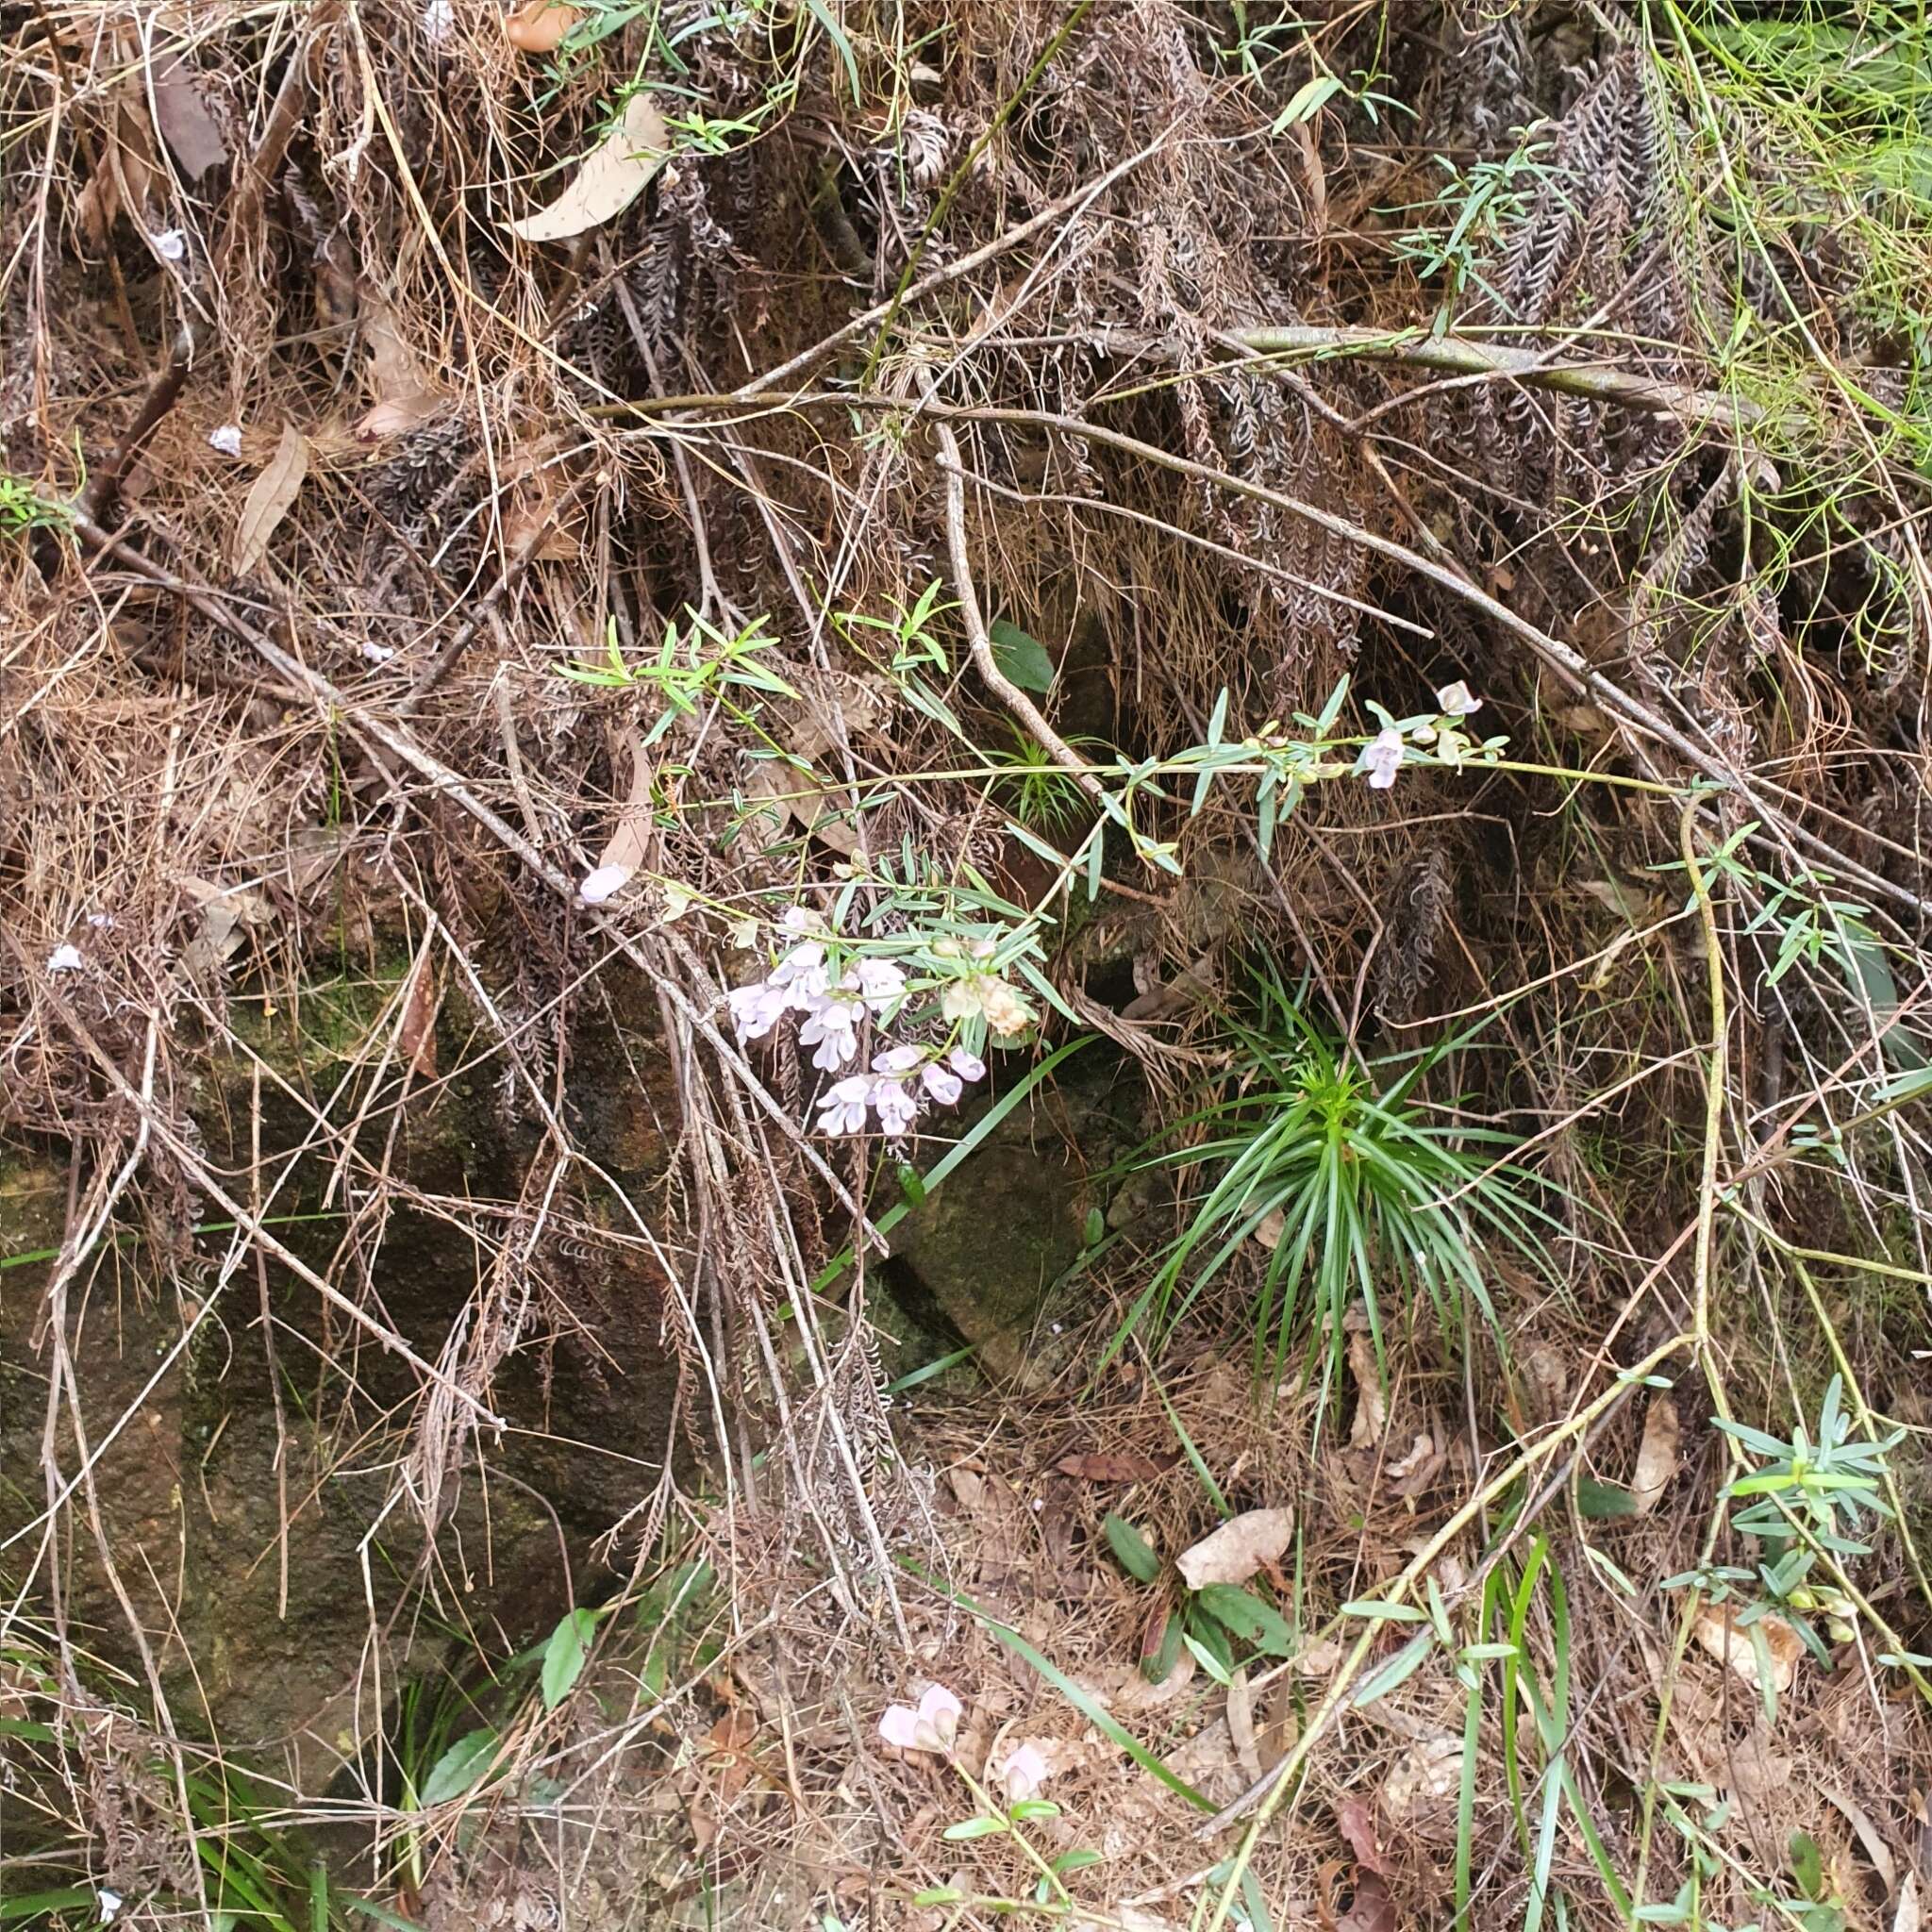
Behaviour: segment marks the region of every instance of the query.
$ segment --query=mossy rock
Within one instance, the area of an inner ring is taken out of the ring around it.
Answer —
[[[994,1377],[1035,1380],[1046,1365],[1036,1332],[1049,1292],[1083,1254],[1090,1216],[1107,1206],[1101,1174],[1117,1155],[1125,1135],[1105,1094],[1114,1070],[1098,1058],[1042,1105],[1016,1109],[894,1231],[890,1277],[896,1297],[929,1332],[947,1324],[974,1348],[981,1368]]]

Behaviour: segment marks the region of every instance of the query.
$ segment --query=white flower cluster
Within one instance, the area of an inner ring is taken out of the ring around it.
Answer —
[[[868,1109],[876,1112],[880,1130],[891,1136],[908,1132],[927,1097],[945,1105],[958,1101],[964,1086],[984,1077],[985,1062],[960,1047],[954,1047],[941,1059],[930,1057],[924,1046],[901,1044],[875,1055],[871,1062],[874,1077],[852,1075],[834,1083],[819,1099],[821,1130],[833,1135],[863,1132],[868,1124]],[[918,1091],[914,1089],[911,1074],[919,1073]]]
[[[874,1024],[903,1005],[908,988],[904,970],[888,959],[859,958],[835,982],[821,923],[808,908],[792,908],[780,922],[795,941],[764,978],[732,990],[727,997],[740,1042],[765,1039],[788,1012],[801,1015],[798,1044],[813,1048],[811,1064],[820,1071],[836,1074],[860,1057],[859,1028],[870,1019]],[[874,1054],[870,1074],[849,1074],[834,1082],[818,1099],[820,1129],[833,1136],[862,1132],[874,1113],[882,1132],[894,1136],[907,1132],[927,1100],[949,1106],[958,1101],[965,1086],[985,1077],[985,1062],[961,1045],[948,1050],[902,1042]],[[1022,1026],[1032,1017],[1003,981],[993,981],[1019,1010]],[[954,987],[949,984],[943,1008],[950,1019],[968,1016],[955,1010]],[[971,1015],[991,1017],[991,1008],[975,996]],[[983,976],[959,983],[970,988],[981,985]]]
[[[1454,726],[1482,708],[1482,701],[1473,696],[1465,681],[1458,680],[1436,691],[1440,713],[1436,724],[1421,724],[1412,732],[1418,743],[1435,744],[1441,762],[1458,764],[1466,743]],[[1370,789],[1391,790],[1404,761],[1405,730],[1393,724],[1384,728],[1361,750],[1356,770],[1367,774]]]

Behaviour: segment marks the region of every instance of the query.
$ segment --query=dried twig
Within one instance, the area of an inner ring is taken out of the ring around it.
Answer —
[[[946,530],[955,593],[974,661],[984,681],[1056,762],[1072,774],[1090,797],[1101,799],[1106,791],[1085,762],[1065,741],[1025,693],[1007,676],[997,663],[976,593],[965,532],[963,468],[957,438],[949,424],[940,420],[934,426],[945,479]]]

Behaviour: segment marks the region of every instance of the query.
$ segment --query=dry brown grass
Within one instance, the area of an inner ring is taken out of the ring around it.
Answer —
[[[446,1813],[425,1826],[371,1764],[330,1741],[356,1790],[286,1790],[265,1808],[364,1838],[434,1924],[542,1923],[542,1897],[610,1924],[685,1922],[714,1883],[747,1923],[962,1923],[904,1902],[923,1886],[1024,1889],[1008,1854],[941,1836],[958,1796],[937,1759],[886,1759],[878,1707],[927,1679],[969,1704],[961,1757],[978,1770],[1024,1736],[1050,1747],[1063,1815],[1041,1834],[1104,1853],[1095,1924],[1182,1924],[1234,1840],[1136,1768],[946,1592],[1003,1617],[1213,1802],[1291,1749],[1343,1666],[1332,1624],[1443,1535],[1432,1573],[1461,1616],[1528,1530],[1470,1501],[1521,1456],[1535,1473],[1626,1482],[1639,1410],[1617,1400],[1574,1456],[1552,1432],[1686,1332],[1690,1357],[1739,1414],[1789,1426],[1843,1350],[1874,1411],[1908,1414],[1928,1269],[1916,1110],[1859,1125],[1846,1168],[1797,1135],[1871,1110],[1897,1005],[1826,952],[1768,982],[1763,880],[1734,882],[1714,947],[1683,908],[1677,824],[1692,782],[1730,788],[1705,817],[1767,875],[1864,906],[1909,1014],[1924,968],[1919,735],[1931,594],[1922,491],[1852,391],[1892,354],[1853,295],[1855,239],[1807,285],[1802,355],[1783,393],[1732,396],[1704,311],[1724,285],[1664,51],[1553,8],[1318,8],[1302,50],[1254,77],[1229,57],[1240,9],[1108,1],[831,7],[859,71],[857,106],[824,8],[760,5],[732,27],[670,8],[675,74],[639,17],[561,72],[513,55],[488,8],[33,6],[10,16],[4,105],[5,467],[42,525],[0,536],[0,1132],[65,1177],[21,1323],[43,1425],[6,1480],[35,1517],[0,1628],[38,1661],[0,1697],[54,1726],[39,1771],[67,1868],[133,1897],[155,1924],[200,1869],[183,1852],[189,1779],[221,1761],[172,1688],[202,1664],[164,1578],[139,1573],[109,1533],[89,1448],[142,1427],[149,1391],[90,1386],[92,1312],[122,1290],[169,1347],[242,1337],[274,1394],[275,1532],[250,1555],[252,1577],[344,1472],[381,1471],[380,1519],[414,1524],[338,1716],[379,1733],[421,1625],[462,1624],[461,1572],[499,1423],[552,1430],[548,1364],[661,1345],[672,1390],[597,1587],[646,1588],[669,1538],[715,1564],[720,1653],[653,1693],[616,1642],[551,1716],[519,1691],[505,1721],[517,1778],[467,1840]],[[698,615],[729,636],[765,616],[800,694],[763,720],[782,746],[808,749],[818,809],[1030,905],[1048,884],[1006,818],[984,748],[1005,742],[1012,693],[969,671],[972,638],[933,680],[967,721],[955,743],[837,619],[892,618],[941,580],[1067,651],[1050,732],[1168,756],[1202,736],[1224,690],[1232,735],[1316,708],[1343,674],[1399,714],[1465,676],[1526,765],[1322,789],[1260,861],[1240,801],[1148,806],[1187,885],[1113,853],[1103,914],[1056,970],[1072,1008],[1126,1052],[1149,1133],[1196,1102],[1232,1050],[1212,1010],[1124,1008],[1197,969],[1235,997],[1257,957],[1308,974],[1312,1000],[1351,1041],[1422,1041],[1482,1014],[1495,1023],[1432,1095],[1531,1136],[1568,1206],[1561,1291],[1506,1277],[1508,1361],[1453,1362],[1418,1321],[1398,1339],[1388,1415],[1365,1426],[1354,1393],[1316,1441],[1312,1396],[1248,1402],[1241,1281],[1203,1307],[1177,1357],[1081,1385],[1095,1349],[1158,1257],[1168,1222],[1114,1249],[1059,1311],[1063,1368],[1024,1396],[982,1388],[894,1407],[830,1259],[879,1212],[866,1157],[803,1124],[812,1074],[793,1051],[740,1051],[723,1024],[734,926],[800,899],[826,903],[852,873],[853,836],[759,833],[758,733],[708,703],[646,751],[660,704],[649,681],[603,691],[557,675]],[[1658,1589],[1712,1541],[1719,1441],[1689,1428],[1680,1475],[1656,1514],[1596,1524],[1547,1492],[1551,1562],[1570,1591],[1560,1640],[1545,1593],[1526,1642],[1543,1671],[1567,1656],[1580,1802],[1624,1877],[1668,1898],[1682,1844],[1644,1817],[1664,1780],[1737,1796],[1707,1912],[1726,1924],[1781,1877],[1792,1830],[1808,1832],[1856,1924],[1896,1911],[1914,1858],[1923,1862],[1924,1719],[1872,1660],[1877,1624],[1830,1676],[1807,1667],[1771,1726],[1716,1663],[1678,1653],[1681,1597]],[[1457,1837],[1430,1771],[1465,1692],[1439,1659],[1392,1696],[1324,1722],[1286,1824],[1252,1854],[1276,1924],[1330,1923],[1363,1875],[1336,1810],[1359,1798],[1379,1817],[1387,1890],[1414,1923],[1441,1922]],[[1252,1675],[1251,1736],[1204,1674],[1154,1690],[1133,1665],[1146,1605],[1105,1555],[1110,1507],[1174,1552],[1212,1525],[1176,1423],[1235,1507],[1293,1500],[1295,1613],[1311,1649]],[[1507,153],[1512,125],[1551,116],[1544,175],[1479,261],[1488,292],[1460,317],[1565,364],[1567,375],[1257,353],[1252,332],[1425,325],[1439,293],[1391,243],[1441,181],[1430,156]],[[548,198],[609,111],[614,88],[646,71],[676,109],[754,124],[684,150],[628,211],[575,242],[525,245],[503,225]],[[1492,1706],[1469,1836],[1482,1924],[1516,1924],[1530,1885]],[[1269,132],[1317,52],[1339,76],[1374,63],[1417,117]],[[386,1299],[398,1230],[435,1227],[470,1274],[432,1322]],[[351,1038],[293,1067],[263,1044],[320,985],[355,982]],[[292,428],[308,470],[251,563],[234,569],[258,484]],[[1858,1586],[1890,1626],[1913,1638],[1917,1559],[1889,1539]],[[1575,1919],[1612,1923],[1582,1834],[1566,1824],[1552,1857]],[[639,862],[613,906],[577,903],[629,800]],[[434,1161],[435,1123],[487,1120],[504,1163],[476,1174]],[[1827,1259],[1828,1325],[1800,1293],[1778,1241],[1902,1269],[1889,1277]],[[1124,1490],[1064,1474],[1069,1454],[1153,1453],[1168,1466]],[[1697,1226],[1707,1149],[1752,1224]],[[320,1247],[275,1223],[292,1202],[340,1216]],[[1710,970],[1733,988],[1725,1051],[1710,1055]],[[191,179],[182,117],[226,157]],[[1671,408],[1628,407],[1633,383],[1667,384]],[[69,1628],[77,1591],[111,1629]]]

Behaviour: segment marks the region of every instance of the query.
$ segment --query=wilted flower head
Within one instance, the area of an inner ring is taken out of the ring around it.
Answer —
[[[1009,1038],[1024,1032],[1033,1022],[1035,1015],[1026,1004],[1004,979],[989,976],[978,981],[978,1004],[993,1035]]]
[[[1473,697],[1465,681],[1457,680],[1440,689],[1436,694],[1441,714],[1452,718],[1464,718],[1470,716],[1482,708],[1482,700]]]
[[[916,1707],[891,1706],[883,1714],[879,1727],[882,1740],[898,1749],[950,1754],[963,1709],[958,1697],[942,1685],[934,1684],[924,1693]]]
[[[1401,733],[1392,727],[1383,729],[1361,752],[1357,769],[1367,772],[1371,789],[1386,790],[1392,788],[1403,760],[1404,741]]]
[[[1035,1796],[1051,1773],[1051,1768],[1041,1751],[1032,1742],[1024,1742],[1016,1748],[1007,1759],[1002,1774],[1008,1802],[1018,1804]]]

